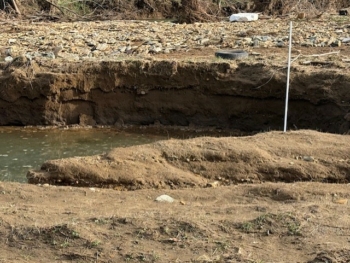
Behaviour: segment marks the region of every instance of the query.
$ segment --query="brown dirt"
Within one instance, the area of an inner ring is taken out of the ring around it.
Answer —
[[[283,124],[286,71],[282,69],[285,62],[281,49],[253,50],[262,53],[262,60],[252,60],[237,62],[213,61],[213,51],[204,50],[187,54],[175,53],[167,56],[161,55],[156,58],[136,60],[126,58],[121,61],[99,62],[64,62],[56,61],[32,62],[29,67],[18,60],[9,67],[4,63],[0,69],[0,82],[3,86],[0,96],[0,107],[3,113],[0,117],[0,125],[69,125],[73,124],[124,125],[152,125],[157,124],[168,125],[216,127],[222,129],[238,129],[246,132],[281,129]],[[342,67],[335,66],[327,67],[295,65],[291,77],[290,109],[288,127],[296,129],[316,129],[330,132],[345,133],[349,131],[349,107],[350,95],[348,87],[349,72]],[[327,49],[313,49],[312,53],[323,52]],[[191,61],[186,61],[184,56],[191,57]],[[344,56],[347,56],[348,49],[344,49]],[[312,51],[305,49],[304,55]],[[275,53],[271,59],[271,52]]]
[[[112,189],[44,185],[29,185],[13,183],[0,183],[1,212],[0,221],[0,259],[4,262],[225,262],[307,262],[311,263],[330,262],[344,263],[350,261],[349,184],[331,184],[317,182],[332,177],[344,182],[350,182],[350,141],[348,136],[326,134],[309,131],[287,133],[273,132],[260,134],[252,137],[200,138],[182,141],[170,140],[144,146],[113,150],[105,156],[77,158],[46,162],[43,167],[52,179],[54,175],[61,180],[69,175],[79,181],[89,176],[92,181],[99,177],[104,180],[107,171],[120,179],[118,188]],[[167,194],[176,199],[173,203],[161,203],[154,200],[161,194]],[[129,188],[135,184],[139,190],[133,191],[118,191]],[[64,168],[66,175],[56,173],[58,168]],[[310,163],[306,157],[313,154],[314,161]],[[263,182],[267,180],[291,182]],[[299,182],[305,179],[312,182]]]
[[[238,138],[234,137],[217,138],[203,137],[186,140],[168,140],[146,145],[135,146],[126,148],[117,148],[106,154],[88,157],[79,157],[48,161],[43,164],[40,171],[30,171],[27,176],[29,183],[45,183],[63,185],[108,187],[120,190],[127,190],[163,188],[205,187],[213,184],[228,185],[245,182],[252,183],[260,183],[268,181],[277,182],[312,181],[346,183],[350,182],[350,136],[326,134],[312,131],[296,131],[287,133],[277,132],[262,133],[254,136]]]
[[[175,190],[141,190],[129,192],[122,192],[109,189],[78,188],[28,185],[13,183],[0,183],[1,201],[0,251],[2,262],[192,262],[349,262],[350,254],[349,248],[350,234],[348,213],[350,205],[343,203],[350,198],[348,185],[313,183],[274,183],[222,186],[215,188],[203,188]],[[153,201],[156,197],[165,193],[176,199],[174,203],[160,203]]]
[[[145,146],[116,149],[105,155],[52,161],[47,161],[39,171],[29,173],[29,181],[38,185],[0,182],[0,262],[251,262],[349,262],[350,254],[349,245],[350,239],[349,216],[350,145],[349,135],[335,135],[312,131],[295,131],[284,134],[280,132],[263,133],[252,137],[200,138],[185,141],[169,140]],[[213,50],[208,49],[135,60],[131,58],[113,62],[73,62],[51,61],[29,64],[19,60],[13,65],[1,64],[0,125],[88,124],[114,124],[121,126],[128,124],[201,126],[250,131],[276,129],[282,129],[285,78],[285,49],[254,49],[262,55],[259,61],[226,62],[213,60]],[[348,65],[337,58],[332,65],[293,65],[289,126],[296,129],[311,128],[347,134],[350,126],[349,108]],[[300,48],[303,54],[323,53],[338,50],[346,57],[350,55],[349,48],[314,49]],[[174,203],[158,203],[153,200],[161,194],[168,194],[176,199]],[[65,184],[84,187],[59,186],[46,184]],[[92,188],[96,186],[109,187],[114,189]]]

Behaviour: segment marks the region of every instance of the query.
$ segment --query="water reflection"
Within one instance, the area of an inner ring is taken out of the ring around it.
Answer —
[[[120,131],[113,129],[71,129],[67,130],[59,129],[46,129],[42,130],[38,129],[5,127],[0,129],[0,181],[11,181],[26,182],[25,175],[29,169],[38,169],[43,162],[47,160],[71,157],[76,156],[83,156],[100,154],[109,150],[115,147],[123,147],[144,144],[167,138],[165,134],[147,134],[139,132],[135,133]]]

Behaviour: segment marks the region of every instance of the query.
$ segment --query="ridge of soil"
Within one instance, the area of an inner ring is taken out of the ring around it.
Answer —
[[[240,183],[260,183],[269,181],[274,182],[280,181],[285,182],[306,181],[346,183],[350,183],[350,136],[327,134],[311,131],[295,131],[287,133],[275,132],[263,133],[246,137],[226,137],[222,138],[202,137],[184,140],[167,140],[145,145],[134,146],[125,148],[117,148],[103,155],[67,158],[47,161],[42,165],[41,170],[28,172],[27,178],[29,183],[40,184],[49,184],[113,188],[121,190],[152,189],[198,187],[203,187],[215,185],[228,185]]]

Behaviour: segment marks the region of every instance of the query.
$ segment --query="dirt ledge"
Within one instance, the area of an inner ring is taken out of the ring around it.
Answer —
[[[27,177],[29,183],[38,184],[49,184],[113,188],[120,190],[153,189],[172,189],[194,187],[209,187],[241,183],[284,182],[309,181],[323,182],[342,183],[350,183],[350,139],[349,135],[340,135],[326,134],[313,131],[296,131],[287,133],[277,132],[271,132],[245,137],[233,137],[217,138],[203,137],[185,140],[170,140],[158,142],[152,144],[122,148],[117,148],[104,155],[53,160],[45,162],[39,171],[29,171]]]
[[[30,66],[24,63],[15,63],[7,67],[3,63],[0,69],[0,83],[3,87],[0,96],[0,108],[3,113],[0,117],[0,125],[55,125],[88,124],[110,125],[119,124],[149,125],[159,123],[163,125],[198,126],[208,126],[246,131],[257,131],[282,128],[283,121],[286,72],[277,64],[249,61],[235,62],[185,61],[170,59],[132,60],[100,62],[78,62],[32,61]],[[348,87],[350,75],[340,69],[331,69],[317,68],[307,72],[303,66],[295,66],[292,71],[290,96],[289,127],[300,129],[306,128],[338,133],[347,133],[350,128],[349,106],[350,98]],[[85,118],[89,123],[83,123]]]

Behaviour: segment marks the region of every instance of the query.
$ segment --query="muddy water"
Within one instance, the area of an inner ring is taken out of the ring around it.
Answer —
[[[139,132],[139,133],[118,131],[114,129],[80,129],[76,130],[50,129],[45,130],[24,128],[0,128],[0,181],[11,181],[26,182],[26,174],[29,169],[38,169],[45,160],[64,158],[75,156],[83,156],[101,154],[115,147],[124,147],[134,145],[144,144],[167,138],[165,134],[154,134]]]

